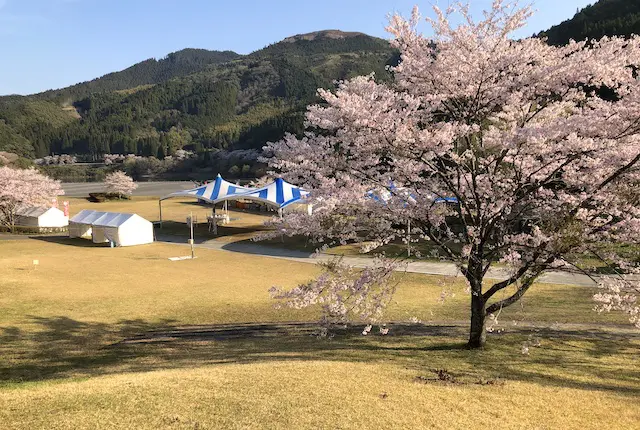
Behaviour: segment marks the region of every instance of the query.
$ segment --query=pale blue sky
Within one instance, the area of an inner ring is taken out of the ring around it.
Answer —
[[[158,58],[187,47],[234,51],[246,54],[291,35],[325,29],[360,31],[374,36],[388,37],[384,30],[387,14],[396,11],[408,17],[414,4],[418,4],[423,14],[431,13],[430,5],[435,4],[446,7],[448,0],[327,0],[318,1],[298,0],[183,0],[0,0],[0,94],[27,94],[70,85],[125,68],[137,62],[153,57]],[[528,36],[571,17],[576,11],[595,0],[533,0],[537,13],[519,36]],[[477,15],[491,4],[491,0],[470,0],[472,8]]]

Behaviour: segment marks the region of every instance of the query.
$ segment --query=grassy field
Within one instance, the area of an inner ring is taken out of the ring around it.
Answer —
[[[273,285],[291,287],[318,274],[314,265],[199,248],[196,260],[172,262],[167,258],[185,254],[185,247],[159,244],[130,248],[94,247],[87,241],[50,238],[0,241],[0,418],[3,429],[94,428],[190,429],[217,428],[462,428],[486,426],[497,428],[632,428],[640,421],[637,399],[640,394],[639,337],[633,330],[620,328],[624,317],[591,313],[591,288],[538,284],[519,306],[502,312],[502,331],[492,333],[485,351],[464,350],[468,298],[459,283],[415,274],[398,274],[399,292],[388,314],[390,334],[361,336],[358,328],[338,332],[330,339],[314,337],[316,311],[275,310],[266,290]],[[542,343],[523,356],[521,346],[535,338]],[[438,302],[444,287],[456,293],[446,301]],[[414,316],[421,324],[406,322]]]
[[[230,210],[230,216],[232,221],[229,225],[219,227],[217,236],[207,231],[206,217],[212,212],[209,207],[197,204],[193,199],[169,199],[162,202],[164,227],[158,233],[177,235],[188,238],[189,231],[186,225],[186,217],[192,212],[199,222],[195,229],[195,237],[201,240],[216,240],[220,242],[231,242],[248,241],[265,229],[264,222],[270,219],[274,213],[254,213],[238,210]],[[108,211],[134,212],[153,222],[159,221],[159,210],[157,197],[135,197],[131,200],[113,201],[101,203],[93,203],[81,198],[70,198],[71,216],[83,209],[90,209]],[[313,252],[318,248],[318,244],[311,244],[303,238],[298,237],[261,241],[260,245],[281,247],[294,250]],[[334,255],[362,256],[360,248],[357,244],[347,244],[333,247],[323,252]],[[407,250],[406,245],[399,243],[393,243],[372,251],[376,253],[383,251],[389,257],[407,257]],[[416,250],[421,254],[421,258],[432,258],[441,254],[436,248],[428,243],[422,242],[413,250],[414,255]],[[595,268],[604,269],[602,262],[586,256],[576,256],[583,268],[591,269]],[[627,245],[622,247],[630,259],[640,261],[640,245]]]

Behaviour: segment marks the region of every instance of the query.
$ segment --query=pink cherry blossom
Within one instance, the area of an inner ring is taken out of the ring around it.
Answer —
[[[265,158],[275,172],[311,191],[312,215],[294,213],[275,223],[284,235],[302,234],[321,243],[367,242],[381,245],[406,238],[409,221],[412,238],[429,242],[458,264],[471,289],[471,325],[469,345],[477,348],[485,343],[485,317],[517,302],[546,270],[575,264],[574,256],[599,249],[600,243],[640,243],[640,208],[637,189],[640,183],[640,85],[634,65],[640,65],[640,37],[573,42],[561,47],[550,46],[538,38],[515,40],[510,35],[531,17],[531,8],[497,0],[481,20],[473,20],[465,4],[443,11],[435,7],[436,19],[427,19],[434,29],[432,41],[416,31],[420,19],[417,7],[409,20],[393,15],[387,30],[393,35],[391,43],[401,52],[401,63],[392,69],[395,78],[392,84],[378,82],[372,74],[337,83],[336,91],[318,90],[323,103],[307,108],[307,133],[301,137],[290,135],[265,147]],[[493,283],[484,278],[490,266],[500,259],[512,267],[509,279]],[[597,296],[608,309],[630,309],[631,298]],[[277,294],[301,306],[315,303],[306,297],[310,288]],[[352,301],[362,296],[352,279],[342,283]],[[344,300],[330,294],[323,303],[324,308],[341,307]],[[612,252],[605,260],[620,268],[625,257]],[[637,283],[621,274],[617,279],[637,292]],[[463,23],[454,27],[449,17],[457,13]],[[515,285],[515,291],[499,298],[495,294]],[[378,319],[382,311],[369,312]]]
[[[32,207],[50,207],[57,196],[65,194],[61,187],[60,181],[54,180],[40,173],[34,169],[18,169],[7,167],[0,167],[0,224],[12,228],[15,224],[17,211]]]
[[[104,181],[108,192],[111,192],[123,195],[130,195],[138,186],[134,182],[132,178],[128,176],[124,172],[120,171],[116,171],[107,175],[106,176]]]

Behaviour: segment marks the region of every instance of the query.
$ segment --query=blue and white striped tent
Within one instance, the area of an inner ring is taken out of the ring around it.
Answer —
[[[239,195],[251,191],[253,189],[233,184],[225,180],[218,174],[215,181],[209,183],[193,189],[172,193],[160,199],[163,200],[174,197],[194,197],[211,203],[215,203],[237,197]]]
[[[387,204],[394,196],[403,198],[404,202],[404,206],[416,203],[416,197],[405,188],[403,187],[397,187],[393,181],[389,181],[388,189],[382,188],[377,189],[368,191],[366,195],[374,201],[380,203]]]
[[[252,188],[244,187],[230,183],[218,175],[214,181],[208,184],[189,190],[181,191],[170,194],[160,199],[161,201],[173,197],[194,197],[214,204],[220,202],[227,200],[245,199],[256,201],[276,207],[280,209],[299,201],[308,195],[308,192],[279,178],[272,183],[261,188]]]
[[[298,187],[287,182],[280,178],[277,178],[274,182],[261,188],[250,191],[238,196],[244,199],[252,200],[275,206],[281,209],[306,197],[309,193]]]

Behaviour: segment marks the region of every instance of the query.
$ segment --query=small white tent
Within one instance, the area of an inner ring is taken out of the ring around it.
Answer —
[[[83,210],[70,220],[69,225],[69,236],[90,239],[95,243],[107,243],[111,242],[116,246],[130,246],[151,243],[153,242],[153,226],[151,222],[135,214],[107,212],[102,212],[90,210]]]
[[[18,226],[29,227],[35,227],[43,230],[55,228],[62,228],[68,226],[70,220],[64,214],[64,212],[54,207],[30,207],[17,211],[16,215],[17,215],[15,224]]]

